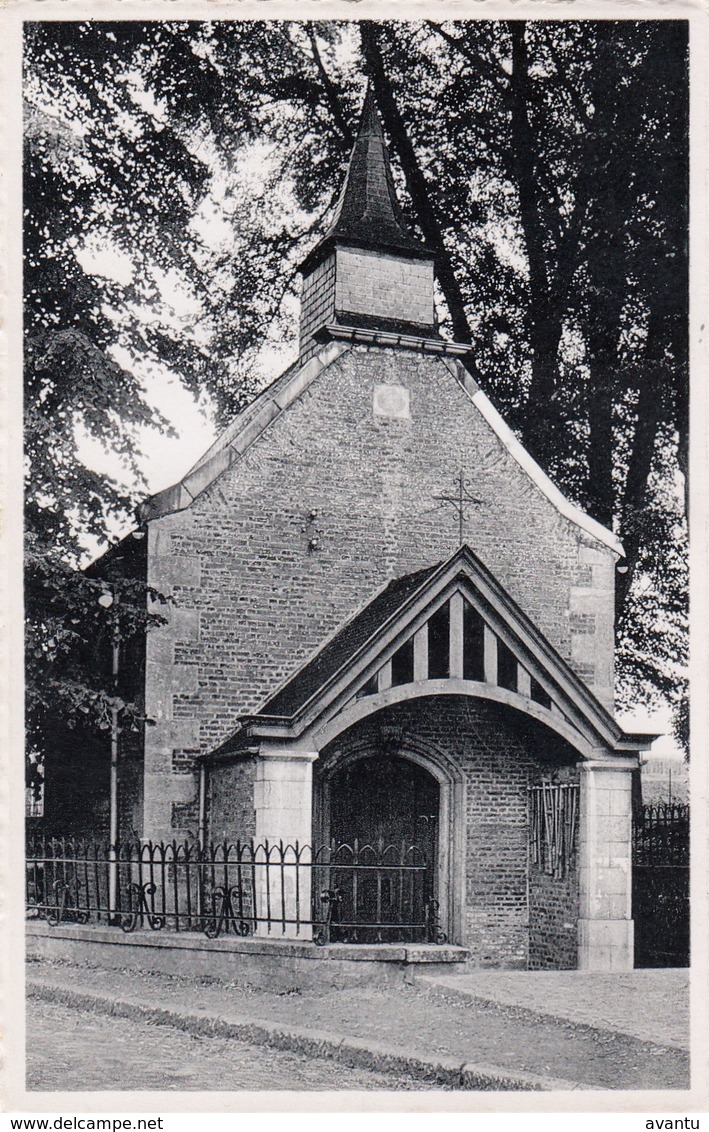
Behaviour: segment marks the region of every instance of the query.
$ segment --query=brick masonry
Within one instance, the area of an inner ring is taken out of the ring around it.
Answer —
[[[529,866],[529,902],[530,932],[528,968],[534,970],[557,969],[576,969],[578,965],[578,929],[577,924],[579,912],[578,833],[577,827],[572,863],[566,875],[562,877],[549,876],[530,861]],[[556,772],[555,777],[557,781],[579,783],[578,767],[567,765]]]
[[[337,321],[347,325],[363,318],[433,329],[435,318],[433,295],[433,262],[404,256],[382,255],[377,252],[337,245],[335,249],[303,277],[301,304],[300,337],[300,358],[304,363],[318,348],[313,336],[325,324]]]
[[[169,624],[148,634],[146,712],[157,724],[146,731],[145,836],[173,836],[172,803],[193,804],[197,793],[195,776],[173,770],[174,751],[211,750],[229,735],[241,713],[253,710],[389,579],[444,559],[458,547],[458,524],[453,512],[436,506],[435,497],[451,490],[462,467],[479,504],[472,507],[464,536],[472,548],[565,658],[594,667],[596,695],[612,707],[614,554],[561,516],[509,455],[440,359],[408,351],[358,346],[343,353],[190,508],[153,521],[149,525],[149,584],[172,595],[176,604],[167,608]],[[386,383],[409,390],[410,416],[402,420],[374,414],[374,389]],[[317,513],[318,543],[313,547],[310,515]]]
[[[336,255],[335,305],[337,310],[422,325],[432,325],[434,320],[433,297],[433,261],[382,254],[361,249],[338,247]]]
[[[533,970],[560,969],[577,969],[578,933],[577,923],[579,912],[578,872],[574,869],[564,878],[546,875],[533,865],[530,865],[529,888],[529,904],[530,930],[528,967]]]
[[[376,752],[382,727],[401,730],[401,749],[405,754],[407,738],[425,742],[430,751],[439,751],[444,761],[458,768],[465,782],[465,937],[457,941],[469,948],[474,965],[515,968],[576,966],[570,931],[565,926],[579,899],[575,876],[564,882],[531,875],[528,857],[529,823],[527,787],[554,774],[566,781],[576,778],[576,754],[567,743],[521,721],[521,717],[510,709],[484,701],[473,701],[460,697],[429,697],[386,708],[344,733],[322,753],[322,767],[315,766],[316,779],[336,752],[346,757],[349,749],[360,748],[363,742]],[[576,930],[576,910],[573,922],[573,936]]]
[[[230,841],[247,840],[255,835],[254,787],[256,761],[252,758],[243,761],[211,767],[208,773],[208,828],[209,838],[214,841],[226,840]]]

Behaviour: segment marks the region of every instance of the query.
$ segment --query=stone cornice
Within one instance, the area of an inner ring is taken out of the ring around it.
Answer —
[[[354,344],[383,347],[391,347],[415,351],[420,353],[460,357],[464,357],[470,353],[471,346],[442,339],[427,338],[390,331],[355,327],[333,323],[328,323],[317,332],[317,337],[326,340],[345,341]]]

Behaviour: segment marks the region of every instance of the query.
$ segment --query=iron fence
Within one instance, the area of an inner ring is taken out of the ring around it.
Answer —
[[[446,937],[438,922],[438,906],[433,894],[432,870],[420,848],[404,843],[306,845],[247,841],[224,842],[202,846],[190,841],[124,843],[114,846],[76,839],[32,839],[27,849],[27,914],[55,926],[61,923],[102,924],[131,932],[140,929],[202,932],[211,939],[228,932],[243,936],[254,934],[275,938],[311,938],[316,942],[445,942]]]
[[[635,922],[635,966],[642,967],[688,966],[690,957],[690,900],[689,885],[690,807],[686,804],[666,804],[644,805],[635,812],[633,823],[633,918]]]
[[[690,809],[688,804],[663,803],[656,805],[642,805],[634,815],[633,828],[633,861],[636,866],[687,866],[689,862],[689,833]]]

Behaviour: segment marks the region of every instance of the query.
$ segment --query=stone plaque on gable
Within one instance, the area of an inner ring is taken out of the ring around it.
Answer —
[[[374,386],[373,399],[373,408],[375,416],[385,417],[395,419],[410,419],[410,399],[409,390],[400,385],[379,384]]]

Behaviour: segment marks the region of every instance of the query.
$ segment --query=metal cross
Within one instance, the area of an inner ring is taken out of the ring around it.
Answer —
[[[456,481],[458,485],[457,494],[444,494],[432,497],[442,506],[447,504],[452,506],[457,511],[459,523],[459,543],[463,545],[464,535],[464,524],[468,517],[466,510],[466,504],[482,505],[484,501],[472,495],[469,489],[471,485],[465,478],[462,468]]]

